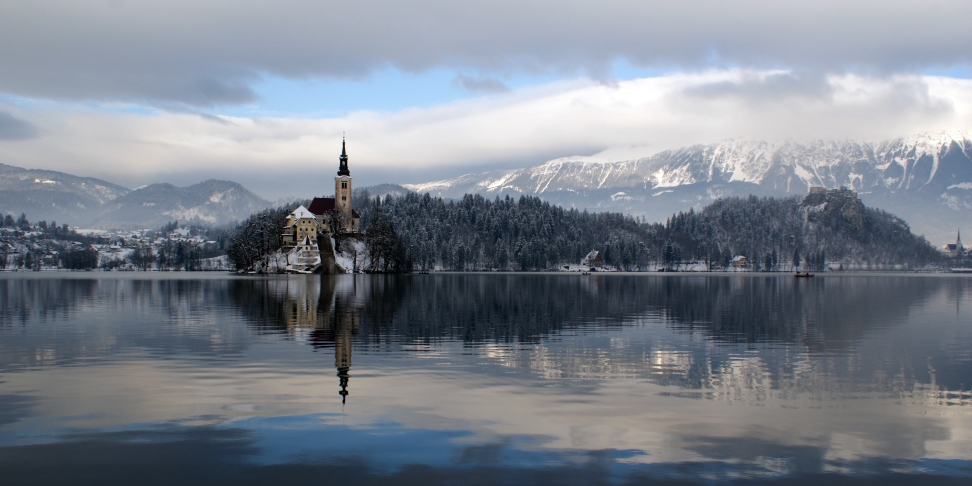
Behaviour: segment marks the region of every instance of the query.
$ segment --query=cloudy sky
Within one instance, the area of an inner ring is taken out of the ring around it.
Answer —
[[[352,173],[358,184],[420,182],[488,168],[523,167],[561,156],[609,153],[649,154],[664,149],[731,138],[783,139],[844,138],[868,140],[972,126],[972,2],[936,0],[914,1],[609,1],[587,2],[534,0],[477,2],[415,0],[410,2],[301,0],[6,0],[0,3],[0,163],[98,177],[131,187],[154,182],[193,183],[212,177],[239,181],[266,198],[315,195],[330,186],[343,132],[347,132]]]

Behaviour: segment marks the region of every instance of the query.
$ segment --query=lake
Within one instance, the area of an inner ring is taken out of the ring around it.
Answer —
[[[967,484],[972,481],[972,278],[960,276],[833,274],[800,280],[785,274],[466,274],[254,277],[187,273],[1,273],[0,278],[0,474],[3,484],[534,484],[755,483],[818,484],[822,482]]]

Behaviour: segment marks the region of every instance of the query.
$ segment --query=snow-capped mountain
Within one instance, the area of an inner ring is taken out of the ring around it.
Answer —
[[[87,220],[105,203],[130,192],[127,188],[94,178],[80,177],[56,171],[29,169],[0,164],[0,213],[11,214],[15,216],[25,213],[34,220],[53,220],[74,225]]]
[[[956,226],[972,227],[969,211],[972,207],[972,137],[968,132],[924,133],[877,143],[849,141],[777,142],[727,140],[717,144],[685,147],[634,160],[604,162],[594,157],[571,157],[553,160],[530,168],[472,174],[430,183],[405,185],[409,189],[449,198],[461,197],[464,193],[477,193],[489,196],[527,194],[539,196],[556,203],[579,208],[622,211],[645,216],[650,220],[662,220],[674,212],[704,205],[716,197],[753,194],[778,196],[805,194],[812,185],[830,188],[846,187],[856,190],[866,202],[902,216],[920,233],[928,235],[933,241],[955,233]]]
[[[235,182],[215,180],[208,180],[191,186],[179,187],[169,184],[154,184],[132,191],[105,204],[92,221],[93,226],[103,228],[127,229],[132,228],[155,228],[173,220],[195,224],[216,226],[244,219],[254,213],[267,207],[271,204]]]
[[[0,213],[18,216],[24,212],[31,221],[46,220],[78,226],[112,229],[155,228],[173,220],[208,225],[221,225],[244,219],[254,212],[267,208],[271,204],[235,182],[211,180],[183,188],[167,184],[154,184],[133,190],[98,179],[77,176],[55,171],[27,169],[0,164]]]

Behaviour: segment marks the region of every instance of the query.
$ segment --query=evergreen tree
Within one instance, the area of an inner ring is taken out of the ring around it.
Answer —
[[[372,214],[371,221],[365,236],[368,248],[370,264],[369,271],[380,273],[411,271],[411,262],[406,252],[404,244],[398,236],[390,220],[383,215],[380,205],[376,203]]]
[[[97,251],[89,245],[86,247],[77,247],[69,249],[61,253],[60,263],[65,269],[78,270],[90,270],[98,267],[99,259],[99,255]]]
[[[166,253],[166,249],[164,247],[159,250],[156,262],[157,268],[160,270],[167,270],[170,268],[168,258]]]

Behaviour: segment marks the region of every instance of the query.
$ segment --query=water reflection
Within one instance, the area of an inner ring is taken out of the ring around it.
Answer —
[[[965,404],[972,384],[972,356],[968,327],[949,324],[968,321],[961,304],[972,296],[965,278],[852,277],[805,280],[780,277],[686,277],[519,275],[427,275],[423,276],[365,276],[252,279],[70,279],[50,278],[0,279],[0,326],[11,330],[0,344],[0,370],[64,364],[81,359],[113,356],[132,346],[164,354],[189,352],[220,356],[236,356],[250,345],[252,334],[227,317],[239,316],[255,334],[282,334],[322,349],[333,349],[342,397],[346,397],[353,346],[396,352],[455,340],[480,349],[490,360],[508,367],[529,369],[548,378],[638,378],[662,385],[709,392],[682,396],[757,401],[774,390],[815,395],[861,391],[894,393],[903,398]],[[590,337],[592,331],[639,328],[639,334],[619,335],[607,340]],[[915,322],[912,315],[930,307],[943,321]]]
[[[877,276],[832,277],[808,280],[773,276],[592,276],[524,275],[303,276],[263,278],[186,277],[0,278],[0,470],[6,477],[62,479],[86,472],[109,484],[164,457],[197,469],[165,468],[160,482],[254,482],[340,475],[353,482],[442,484],[475,478],[487,483],[689,481],[783,479],[805,482],[832,481],[844,475],[876,481],[898,480],[903,472],[928,481],[968,480],[972,458],[972,311],[972,281],[966,279]],[[69,456],[90,462],[70,464]]]
[[[352,362],[352,348],[353,336],[358,334],[360,325],[359,308],[342,301],[341,296],[334,296],[332,311],[328,317],[319,322],[314,322],[315,326],[310,336],[310,343],[319,348],[333,348],[335,357],[335,366],[339,380],[340,390],[339,394],[342,398],[342,404],[346,403],[346,399],[349,394],[348,387]]]
[[[944,294],[957,305],[969,296],[969,288],[961,279],[862,277],[804,280],[776,277],[596,277],[588,278],[541,275],[438,275],[430,276],[406,276],[330,277],[326,280],[235,280],[230,283],[234,300],[260,329],[306,327],[321,312],[328,313],[338,295],[366,319],[368,340],[387,338],[417,340],[461,339],[466,342],[505,341],[534,342],[553,333],[594,323],[602,327],[625,324],[631,319],[648,313],[666,320],[674,329],[689,333],[703,333],[707,338],[728,343],[788,343],[804,345],[810,351],[830,351],[855,344],[867,330],[895,325],[905,319],[913,306],[923,304],[934,294]]]
[[[677,277],[609,276],[594,278],[552,275],[438,275],[430,276],[383,276],[240,281],[230,283],[235,302],[260,332],[284,332],[322,348],[357,341],[359,348],[396,350],[456,340],[483,349],[483,353],[508,366],[531,369],[551,378],[628,376],[688,389],[709,389],[710,393],[682,396],[757,401],[774,390],[817,395],[836,392],[883,391],[911,397],[928,395],[922,387],[931,387],[936,400],[961,400],[972,383],[972,355],[958,343],[968,343],[968,329],[911,322],[912,313],[933,301],[954,303],[956,315],[963,318],[960,301],[970,299],[970,288],[964,279],[888,277],[858,277],[803,280],[781,277]],[[566,346],[559,343],[566,336],[631,327],[651,330],[632,339],[620,337],[608,342],[575,339]],[[884,332],[882,340],[868,341],[867,336]]]
[[[113,277],[109,274],[85,278],[85,274],[69,274],[68,278],[47,274],[24,276],[7,274],[0,278],[0,371],[22,370],[40,366],[64,366],[89,360],[114,359],[134,349],[145,350],[158,355],[175,355],[187,352],[211,357],[239,355],[251,343],[251,332],[226,316],[226,312],[236,313],[227,298],[228,280],[222,276],[207,278],[162,275],[143,278]]]
[[[370,299],[362,298],[357,289],[357,280],[353,278],[321,278],[317,276],[274,281],[258,280],[234,282],[230,291],[235,303],[251,318],[250,323],[261,332],[284,332],[300,341],[307,342],[318,349],[333,349],[342,404],[346,402],[352,362],[352,345],[355,335],[359,334],[361,313],[372,304],[380,305]]]

